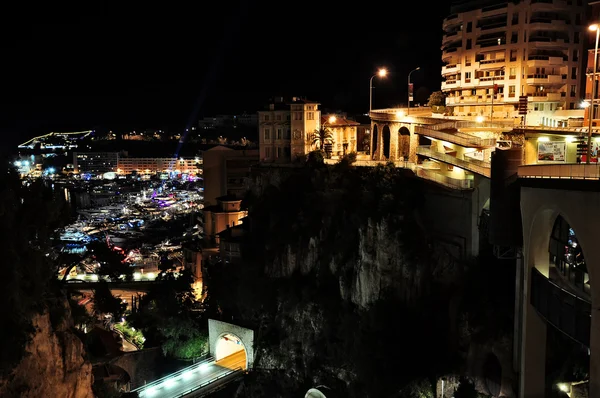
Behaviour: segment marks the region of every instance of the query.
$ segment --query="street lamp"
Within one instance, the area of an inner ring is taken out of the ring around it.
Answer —
[[[373,87],[372,82],[374,77],[378,76],[383,78],[384,77],[387,75],[387,70],[384,68],[382,68],[378,70],[377,74],[373,75],[370,79],[370,101],[369,112],[371,112],[372,108],[372,91]]]
[[[411,76],[412,73],[418,70],[420,70],[420,67],[418,67],[409,72],[408,77],[408,93],[407,112],[407,116],[409,113],[411,97],[411,89],[410,91],[411,84],[410,80]]]
[[[595,49],[594,56],[594,68],[592,76],[592,89],[591,106],[589,112],[589,124],[587,141],[587,145],[586,164],[590,164],[591,154],[591,146],[592,128],[592,124],[595,106],[594,102],[596,95],[596,75],[597,71],[598,51],[598,46],[600,34],[600,29],[598,24],[593,24],[589,26],[589,31],[596,31]]]

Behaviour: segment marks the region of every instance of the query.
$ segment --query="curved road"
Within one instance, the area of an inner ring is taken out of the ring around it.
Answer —
[[[172,398],[196,395],[201,392],[199,386],[205,383],[214,382],[218,385],[218,380],[224,379],[235,370],[245,367],[246,359],[244,350],[242,350],[220,360],[201,364],[175,377],[167,379],[157,385],[139,389],[138,393],[140,398]],[[209,387],[205,386],[202,390]]]

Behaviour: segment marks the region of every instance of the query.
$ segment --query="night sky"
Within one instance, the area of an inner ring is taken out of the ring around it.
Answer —
[[[99,2],[92,6],[76,3],[61,6],[53,3],[32,13],[15,13],[13,23],[1,29],[3,77],[1,87],[0,131],[6,143],[49,131],[84,129],[99,127],[114,129],[145,128],[179,129],[195,124],[198,117],[221,113],[256,112],[273,95],[298,95],[321,101],[323,107],[352,113],[368,111],[369,79],[379,66],[387,66],[391,74],[385,81],[375,82],[374,108],[405,104],[407,73],[418,65],[423,69],[412,74],[415,90],[425,86],[429,92],[440,88],[441,23],[450,8],[427,2],[411,3],[410,13],[400,7],[401,2],[308,2],[222,1],[207,6],[205,1],[196,1],[191,5],[174,2],[141,2],[125,6]]]

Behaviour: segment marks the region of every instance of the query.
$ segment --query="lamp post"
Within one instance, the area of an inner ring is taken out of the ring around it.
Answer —
[[[372,108],[372,91],[373,87],[372,82],[373,82],[373,78],[377,76],[381,77],[385,77],[387,75],[387,71],[385,68],[381,68],[377,73],[370,78],[370,99],[369,112],[371,112]]]
[[[591,143],[593,119],[595,107],[596,87],[596,75],[597,71],[598,51],[598,46],[600,34],[600,29],[597,24],[593,24],[589,26],[589,30],[596,32],[595,46],[594,57],[594,69],[592,75],[592,87],[591,106],[589,112],[589,125],[588,130],[587,145],[586,164],[590,164],[591,156]]]
[[[411,74],[416,71],[421,69],[418,67],[409,72],[408,77],[408,92],[407,111],[407,116],[409,113],[411,97],[411,92],[410,88],[411,82],[410,83]]]

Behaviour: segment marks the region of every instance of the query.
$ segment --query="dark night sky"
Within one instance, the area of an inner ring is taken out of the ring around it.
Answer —
[[[416,90],[423,85],[430,91],[440,88],[441,21],[450,6],[440,7],[425,1],[411,3],[410,14],[396,3],[373,0],[368,2],[276,2],[254,1],[180,2],[149,2],[115,6],[100,2],[82,7],[77,3],[61,6],[54,3],[33,13],[15,13],[13,23],[1,30],[3,78],[0,84],[0,133],[11,141],[43,132],[101,127],[118,130],[126,128],[182,128],[199,117],[216,113],[255,112],[273,95],[299,95],[320,101],[324,107],[364,113],[368,108],[368,80],[379,66],[387,66],[391,75],[383,82],[375,82],[374,107],[386,107],[405,102],[407,73],[417,65],[423,68],[411,76]]]

